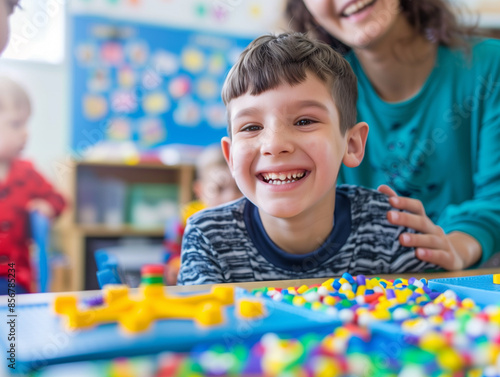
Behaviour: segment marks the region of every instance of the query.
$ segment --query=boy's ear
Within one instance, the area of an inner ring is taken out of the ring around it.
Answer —
[[[231,172],[232,173],[233,172],[233,168],[231,152],[231,138],[230,138],[226,136],[221,139],[221,146],[224,157],[228,165]]]
[[[343,161],[344,165],[348,167],[357,167],[362,161],[364,156],[365,150],[365,146],[368,134],[369,128],[368,124],[365,122],[360,122],[353,127],[347,131],[346,140],[347,145],[346,150],[344,154]]]

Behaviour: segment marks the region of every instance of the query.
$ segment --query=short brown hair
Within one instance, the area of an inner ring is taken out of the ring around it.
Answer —
[[[335,101],[340,121],[340,129],[343,134],[356,124],[357,79],[348,62],[328,45],[318,40],[314,40],[301,33],[292,32],[275,35],[265,35],[253,40],[241,54],[238,60],[229,72],[222,89],[222,98],[226,106],[234,99],[248,92],[252,95],[257,95],[283,84],[295,85],[304,81],[308,72],[315,74],[322,81],[331,88],[332,97]],[[232,124],[228,125],[228,134],[231,135],[230,128]]]

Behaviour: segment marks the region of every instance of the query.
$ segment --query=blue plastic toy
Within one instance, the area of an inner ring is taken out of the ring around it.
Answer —
[[[142,266],[148,264],[164,264],[164,257],[165,253],[163,245],[147,244],[129,245],[122,245],[112,246],[94,251],[94,253],[97,269],[96,275],[100,288],[107,284],[125,284],[131,287],[137,287],[140,282],[140,271]]]
[[[48,261],[48,251],[50,236],[50,220],[45,216],[36,211],[30,212],[30,218],[32,238],[36,246],[36,256],[35,260],[37,261],[36,265],[38,280],[37,278],[38,291],[43,293],[48,291],[48,286],[50,278],[50,272]]]
[[[107,250],[96,250],[94,255],[98,269],[96,273],[98,282],[101,288],[107,284],[121,284],[122,280],[119,274],[118,269],[118,262],[115,256],[105,251]]]

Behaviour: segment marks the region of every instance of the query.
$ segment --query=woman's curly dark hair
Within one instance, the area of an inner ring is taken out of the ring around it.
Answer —
[[[414,28],[416,32],[431,41],[449,47],[466,47],[465,37],[474,34],[475,26],[469,27],[463,26],[458,22],[456,14],[449,4],[444,0],[400,0],[401,11],[406,17],[409,22]],[[289,25],[293,30],[301,32],[310,32],[317,38],[329,44],[340,52],[346,53],[350,48],[339,41],[332,36],[317,23],[304,4],[302,0],[287,0],[285,13]]]

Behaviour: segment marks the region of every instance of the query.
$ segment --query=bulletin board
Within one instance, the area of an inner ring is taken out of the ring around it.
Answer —
[[[115,20],[98,16],[82,14],[72,17],[71,67],[72,71],[72,147],[77,153],[102,140],[134,142],[140,150],[148,150],[163,145],[174,143],[194,145],[207,145],[219,141],[226,133],[225,109],[220,97],[221,88],[227,73],[241,52],[253,38],[232,36],[228,34],[167,27],[154,24],[136,23],[126,20]]]

